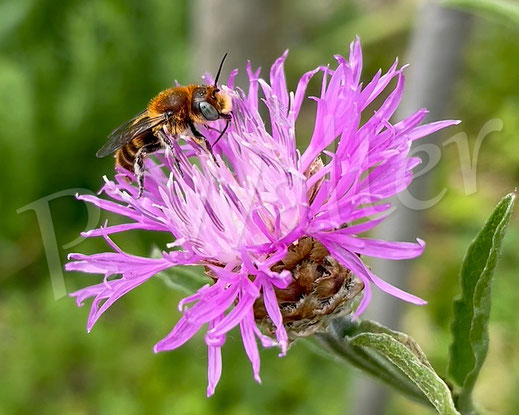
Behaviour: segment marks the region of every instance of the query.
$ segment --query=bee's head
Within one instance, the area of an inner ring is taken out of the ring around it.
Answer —
[[[196,114],[201,116],[205,121],[214,121],[220,119],[231,119],[232,102],[230,96],[212,84],[208,86],[198,86],[193,92],[192,102],[193,110]]]
[[[230,96],[227,94],[222,92],[218,87],[218,81],[227,53],[223,57],[221,61],[215,78],[214,85],[206,85],[196,88],[193,92],[192,102],[193,110],[199,114],[205,121],[214,121],[220,119],[225,119],[229,120],[231,117],[232,104]]]

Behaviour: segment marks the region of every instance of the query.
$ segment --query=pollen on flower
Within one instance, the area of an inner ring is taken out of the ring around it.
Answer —
[[[66,269],[102,275],[104,281],[71,294],[81,306],[86,299],[93,298],[87,329],[91,329],[105,311],[116,301],[163,270],[180,265],[205,267],[213,281],[179,303],[182,316],[169,333],[154,346],[156,352],[177,349],[203,329],[208,352],[208,396],[213,394],[222,373],[221,349],[230,330],[238,328],[255,378],[259,382],[260,360],[258,345],[280,347],[282,356],[295,338],[323,330],[334,317],[352,312],[359,316],[369,304],[373,287],[413,304],[426,304],[423,300],[388,283],[371,271],[364,261],[367,256],[400,261],[422,255],[424,241],[400,242],[371,239],[362,235],[383,221],[392,206],[387,199],[406,189],[413,179],[413,169],[421,160],[409,155],[412,142],[458,122],[450,120],[421,124],[428,111],[420,109],[401,121],[391,122],[402,96],[404,84],[403,68],[397,68],[397,61],[384,75],[379,71],[369,82],[361,83],[362,53],[358,39],[351,44],[349,59],[336,55],[336,68],[320,67],[303,74],[293,93],[288,91],[284,74],[285,53],[272,65],[269,81],[260,78],[260,73],[248,65],[249,86],[246,92],[232,86],[236,70],[222,87],[232,97],[233,119],[221,140],[218,131],[200,128],[214,150],[215,161],[202,151],[199,164],[188,158],[195,153],[179,145],[176,137],[170,136],[174,152],[156,153],[145,161],[146,174],[141,198],[137,186],[126,179],[128,172],[119,172],[112,181],[107,179],[101,191],[107,198],[85,195],[78,198],[129,219],[126,223],[106,226],[89,231],[85,237],[104,237],[112,251],[92,255],[72,254]],[[165,246],[160,258],[141,257],[124,252],[111,239],[109,235],[132,230],[159,231],[171,235],[172,242]],[[295,146],[296,123],[310,80],[320,74],[321,94],[316,99],[315,125],[307,147],[300,153]],[[391,85],[395,85],[369,118],[363,112]],[[260,112],[262,104],[268,109],[269,129]],[[215,129],[224,130],[226,120],[214,121]]]

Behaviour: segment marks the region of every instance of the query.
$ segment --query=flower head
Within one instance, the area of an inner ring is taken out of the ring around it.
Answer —
[[[205,154],[199,154],[199,165],[190,161],[187,153],[173,139],[177,162],[172,162],[170,151],[146,160],[145,192],[141,198],[137,198],[138,189],[126,180],[127,172],[120,172],[101,189],[111,200],[90,196],[79,198],[130,219],[127,224],[103,227],[88,232],[86,236],[104,236],[114,252],[90,255],[72,254],[67,269],[105,275],[103,283],[73,293],[80,306],[86,298],[94,297],[88,323],[89,331],[102,313],[119,298],[165,269],[179,265],[203,265],[214,282],[179,303],[182,318],[167,336],[156,344],[155,351],[172,350],[182,345],[207,323],[205,338],[208,348],[209,372],[208,396],[213,393],[222,371],[221,348],[229,331],[239,326],[245,350],[252,364],[254,375],[258,382],[260,364],[257,341],[266,347],[276,345],[285,353],[291,339],[321,329],[334,316],[351,311],[355,299],[364,293],[355,313],[361,315],[370,301],[372,285],[408,302],[422,305],[424,301],[389,284],[373,274],[363,261],[362,255],[397,260],[417,257],[424,249],[424,242],[390,242],[357,236],[375,227],[383,220],[391,205],[383,201],[406,188],[413,178],[412,169],[421,161],[408,155],[413,141],[457,122],[443,121],[419,126],[427,111],[423,109],[396,123],[389,122],[402,96],[404,77],[396,62],[384,76],[379,71],[365,87],[360,82],[362,58],[359,40],[351,44],[349,60],[337,55],[335,69],[319,68],[302,75],[295,92],[288,92],[283,67],[287,52],[275,62],[270,71],[269,83],[248,65],[249,87],[247,92],[232,89],[235,70],[230,76],[225,90],[232,95],[234,118],[225,136],[214,148],[218,164]],[[111,241],[110,234],[134,229],[169,232],[175,240],[160,258],[145,258],[124,253]],[[296,123],[309,81],[318,73],[322,74],[321,95],[312,98],[316,103],[315,127],[308,146],[301,155],[296,148]],[[367,122],[360,122],[363,112],[388,86],[394,78],[397,84]],[[270,120],[268,128],[260,116],[259,89],[263,93]],[[219,136],[217,131],[203,130],[211,144]]]

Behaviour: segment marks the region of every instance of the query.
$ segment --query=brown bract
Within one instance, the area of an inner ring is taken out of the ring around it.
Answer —
[[[283,319],[283,323],[291,340],[310,335],[318,331],[324,331],[332,319],[337,317],[350,314],[357,298],[362,292],[364,284],[348,270],[343,267],[332,257],[321,243],[310,237],[304,237],[289,247],[288,253],[284,259],[272,267],[273,271],[280,272],[287,269],[292,273],[293,281],[286,289],[275,289],[276,295]],[[275,333],[275,328],[265,309],[263,298],[259,296],[254,305],[254,315],[257,323],[261,325],[268,333]]]

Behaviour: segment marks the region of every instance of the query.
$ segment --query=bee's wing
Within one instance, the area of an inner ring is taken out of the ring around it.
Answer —
[[[161,115],[156,117],[149,117],[146,109],[117,128],[109,135],[108,140],[103,146],[102,148],[97,151],[96,156],[100,158],[104,157],[114,152],[136,137],[159,124],[165,120],[165,116]]]

